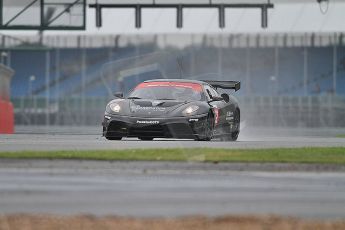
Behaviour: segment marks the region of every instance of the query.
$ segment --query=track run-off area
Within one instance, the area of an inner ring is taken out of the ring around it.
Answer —
[[[21,159],[10,159],[2,158],[0,162],[0,214],[23,213],[37,213],[70,215],[82,213],[100,215],[112,215],[142,217],[176,217],[188,215],[205,215],[209,216],[228,215],[263,215],[270,214],[295,217],[328,219],[345,218],[345,169],[343,165],[333,167],[328,165],[292,164],[176,162],[122,161],[69,160]],[[77,128],[74,132],[54,131],[51,126],[49,133],[42,129],[40,132],[23,129],[15,135],[0,135],[0,152],[78,150],[109,150],[177,148],[186,149],[195,148],[250,149],[309,147],[345,147],[345,138],[341,138],[344,130],[327,130],[275,129],[263,131],[259,129],[242,132],[238,142],[223,142],[216,140],[209,142],[200,142],[188,140],[168,140],[140,141],[134,138],[127,138],[122,141],[108,141],[92,129],[85,129],[79,134]]]
[[[152,141],[141,141],[136,138],[125,138],[120,141],[109,141],[101,136],[101,132],[99,127],[79,127],[63,128],[54,126],[47,128],[43,127],[39,128],[27,127],[17,127],[17,133],[13,135],[0,135],[0,151],[19,151],[80,150],[105,150],[128,149],[157,148],[226,148],[237,149],[276,148],[313,147],[345,147],[345,138],[337,137],[345,133],[345,129],[314,129],[292,128],[273,128],[269,129],[265,128],[245,129],[241,131],[238,141],[234,142],[223,142],[216,139],[210,142],[197,141],[191,140],[165,139],[155,139]]]

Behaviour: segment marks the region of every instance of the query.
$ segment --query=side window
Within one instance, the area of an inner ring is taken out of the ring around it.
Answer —
[[[212,99],[211,98],[211,96],[214,96],[212,94],[211,87],[207,86],[209,85],[204,85],[204,88],[206,92],[205,93],[208,100]]]
[[[211,93],[213,97],[220,97],[219,93],[212,87],[211,88]]]
[[[217,91],[213,88],[207,85],[205,85],[205,89],[207,93],[208,98],[209,98],[209,94],[213,97],[220,97],[220,96]]]

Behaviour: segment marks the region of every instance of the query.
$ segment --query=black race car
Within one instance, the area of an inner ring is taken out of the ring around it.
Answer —
[[[240,89],[240,82],[232,81],[206,81],[171,79],[159,79],[155,80],[146,81],[137,85],[127,98],[124,98],[123,93],[116,93],[115,95],[118,99],[110,101],[106,107],[103,124],[103,135],[110,140],[120,140],[124,137],[137,137],[142,140],[151,140],[154,138],[174,138],[193,139],[203,141],[210,141],[213,137],[218,137],[222,140],[236,141],[238,137],[240,129],[240,109],[237,100],[232,96],[225,93],[220,95],[217,91],[219,88],[226,89],[232,89],[236,91]]]

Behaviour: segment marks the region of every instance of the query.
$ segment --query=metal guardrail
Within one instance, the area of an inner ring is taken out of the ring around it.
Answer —
[[[294,96],[287,96],[267,97],[263,96],[253,97],[239,97],[241,110],[241,120],[246,122],[246,126],[297,127],[345,127],[345,97],[337,96],[326,96],[308,96],[304,97]],[[73,125],[77,126],[94,125],[100,125],[105,107],[109,98],[85,98],[85,106],[82,106],[82,98],[63,98],[51,102],[47,108],[45,98],[39,98],[35,97],[31,98],[23,97],[13,99],[15,110],[15,119],[17,125],[47,125],[46,120],[46,113],[50,113],[50,125]]]
[[[293,96],[281,96],[279,97],[247,97],[241,98],[242,118],[247,121],[247,125],[256,126],[269,126],[292,127],[345,127],[345,98],[340,96],[307,96],[303,97]]]
[[[224,35],[196,34],[183,34],[143,35],[90,35],[56,35],[34,36],[30,35],[12,36],[0,34],[0,48],[9,50],[24,49],[29,49],[33,50],[42,49],[46,47],[55,48],[94,48],[105,47],[120,48],[124,44],[129,44],[135,46],[146,44],[157,44],[157,41],[161,41],[159,47],[179,47],[177,44],[188,46],[205,46],[243,48],[250,47],[254,48],[273,47],[314,47],[345,46],[345,38],[344,33],[281,33],[266,33],[264,34],[228,34]]]
[[[100,125],[102,120],[105,107],[109,100],[106,98],[87,98],[85,101],[85,106],[83,106],[83,98],[76,98],[72,97],[68,98],[62,98],[59,100],[53,100],[49,103],[49,107],[46,106],[46,98],[42,97],[21,97],[12,99],[14,106],[16,125],[76,125],[74,126],[85,125]],[[49,123],[47,124],[47,114],[49,112]]]

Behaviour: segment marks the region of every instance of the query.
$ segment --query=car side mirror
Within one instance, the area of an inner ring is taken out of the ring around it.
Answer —
[[[222,94],[221,95],[221,96],[226,103],[228,103],[230,100],[230,98],[228,94],[224,93]]]
[[[221,97],[213,97],[208,101],[210,102],[217,101],[221,101],[225,100]]]
[[[124,98],[124,94],[121,92],[117,92],[113,94],[115,95],[114,96],[118,98]]]

